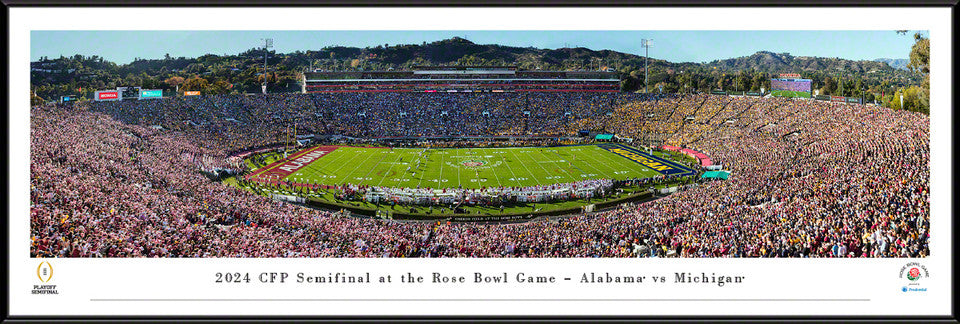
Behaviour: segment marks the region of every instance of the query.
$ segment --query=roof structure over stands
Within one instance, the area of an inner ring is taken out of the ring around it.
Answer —
[[[302,93],[335,92],[564,92],[619,92],[621,75],[617,72],[595,71],[557,71],[521,70],[514,66],[417,66],[407,70],[373,71],[325,71],[305,72],[302,77]]]

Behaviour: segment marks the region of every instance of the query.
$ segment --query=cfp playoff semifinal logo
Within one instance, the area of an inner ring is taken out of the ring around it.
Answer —
[[[53,269],[52,264],[47,261],[42,261],[38,266],[36,272],[37,277],[41,283],[48,283],[52,280],[53,274]],[[39,285],[33,285],[32,294],[52,294],[54,295],[58,294],[57,287],[56,285],[51,285],[41,284]]]
[[[52,265],[47,261],[43,261],[38,265],[37,270],[37,276],[40,280],[40,281],[44,283],[48,282],[52,279],[53,271]]]

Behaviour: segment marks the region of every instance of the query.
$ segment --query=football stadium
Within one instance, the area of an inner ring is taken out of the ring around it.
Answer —
[[[929,254],[929,116],[877,106],[810,98],[809,80],[775,80],[773,91],[794,91],[807,96],[737,96],[697,93],[636,93],[620,91],[621,75],[612,71],[530,71],[511,66],[416,66],[408,70],[302,73],[300,92],[169,96],[145,89],[101,90],[94,100],[31,107],[31,255],[37,257],[922,257]]]

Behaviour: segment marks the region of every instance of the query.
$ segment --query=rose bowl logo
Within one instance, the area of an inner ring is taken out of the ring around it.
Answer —
[[[917,262],[910,262],[903,266],[900,271],[900,276],[901,280],[906,279],[907,284],[900,289],[906,293],[921,292],[925,292],[929,289],[922,286],[921,279],[925,278],[929,278],[929,272],[925,266]]]
[[[904,278],[912,282],[916,282],[922,278],[929,277],[929,274],[925,266],[917,262],[910,262],[903,266],[900,271],[900,278]]]
[[[460,163],[463,165],[467,167],[479,167],[484,165],[488,163],[487,162],[482,160],[470,160]]]
[[[912,267],[907,274],[907,279],[911,281],[915,281],[919,279],[920,277],[920,269],[915,267]]]

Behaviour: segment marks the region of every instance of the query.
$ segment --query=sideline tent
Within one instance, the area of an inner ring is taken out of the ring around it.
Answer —
[[[709,171],[704,173],[701,177],[701,178],[706,179],[721,179],[725,180],[729,177],[730,173],[731,172],[723,171]]]

